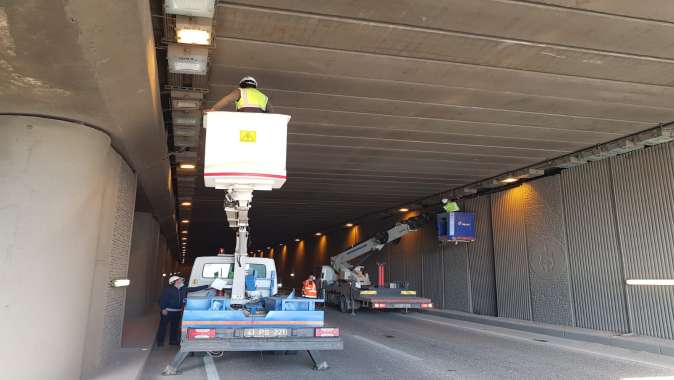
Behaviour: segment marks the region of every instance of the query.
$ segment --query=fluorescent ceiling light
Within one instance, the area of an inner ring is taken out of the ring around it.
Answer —
[[[301,239],[297,238],[296,237],[295,242],[301,242]]]
[[[185,163],[186,164],[180,164],[180,168],[183,169],[195,169],[196,167],[197,166],[193,164],[189,164]]]
[[[321,232],[317,232],[316,231],[315,236],[320,236],[323,234]]]
[[[353,223],[346,223],[345,226],[346,227],[350,228],[355,226],[354,225]]]
[[[502,179],[501,182],[504,183],[513,183],[518,181],[518,179],[513,177],[507,177],[509,178]]]
[[[180,43],[189,44],[206,45],[210,45],[210,40],[211,36],[209,32],[203,30],[189,29],[181,29],[177,31],[177,41]]]
[[[627,285],[633,285],[654,286],[674,286],[674,279],[628,279],[626,281]]]
[[[184,44],[211,45],[212,25],[212,19],[208,18],[183,16],[176,16],[176,39],[178,43]]]
[[[190,222],[188,219],[185,219],[181,220],[181,223],[186,224]]]
[[[189,201],[183,201],[182,203],[181,201],[181,206],[183,206],[188,207],[192,205],[193,204]]]
[[[409,210],[409,208],[399,208],[398,211],[401,212],[408,212]]]

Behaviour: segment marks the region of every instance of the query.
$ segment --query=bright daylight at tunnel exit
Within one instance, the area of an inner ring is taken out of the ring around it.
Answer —
[[[566,379],[674,380],[674,19],[672,0],[122,0],[0,0],[0,275],[5,285],[0,297],[0,379],[6,380],[443,379]]]

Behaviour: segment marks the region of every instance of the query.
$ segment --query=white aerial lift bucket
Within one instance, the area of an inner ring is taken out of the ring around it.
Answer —
[[[281,188],[286,180],[286,165],[287,125],[291,116],[279,114],[232,112],[207,112],[203,120],[206,133],[204,175],[205,186],[220,189],[229,189],[244,186],[249,186],[254,190],[269,190]]]

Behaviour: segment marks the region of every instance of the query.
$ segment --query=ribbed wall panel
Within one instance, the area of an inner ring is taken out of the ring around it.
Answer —
[[[444,289],[444,275],[442,257],[442,251],[439,240],[438,242],[435,228],[431,225],[418,232],[422,235],[420,246],[420,252],[422,259],[422,287],[416,289],[421,292],[422,296],[432,299],[433,303],[436,308],[444,308],[444,301],[443,297]]]
[[[570,291],[567,253],[566,234],[561,196],[560,177],[556,175],[530,182],[521,186],[525,196],[523,203],[525,210],[526,246],[528,257],[533,320],[541,322],[566,325],[573,325],[573,314]]]
[[[625,293],[621,259],[613,206],[609,161],[598,161],[562,172],[562,184],[568,239],[568,245],[576,321],[577,327],[626,333],[629,331],[625,301]]]
[[[465,201],[464,206],[464,211],[474,212],[476,215],[476,241],[467,245],[469,274],[471,289],[471,294],[472,312],[477,314],[497,316],[496,301],[496,289],[494,269],[494,259],[491,220],[491,210],[490,195],[475,198]]]
[[[415,231],[405,236],[395,248],[399,250],[404,262],[404,280],[409,284],[410,288],[417,290],[421,289],[422,285],[422,276],[421,272],[422,268],[422,258],[420,249],[424,235],[419,231]]]
[[[616,207],[617,222],[626,278],[643,279],[670,279],[674,277],[674,157],[672,144],[664,144],[611,159],[611,165]],[[638,334],[674,339],[674,287],[645,287],[627,286],[627,292],[629,309],[633,331]]]
[[[507,191],[492,194],[491,200],[492,208],[492,229],[494,244],[495,278],[497,289],[497,300],[498,316],[528,320],[532,320],[531,299],[529,282],[528,261],[526,247],[525,220],[523,206],[524,193],[521,186]]]
[[[468,312],[471,312],[470,299],[470,283],[468,267],[467,248],[467,244],[459,244],[447,243],[442,246],[442,250],[444,269],[444,304],[446,309],[456,310]]]

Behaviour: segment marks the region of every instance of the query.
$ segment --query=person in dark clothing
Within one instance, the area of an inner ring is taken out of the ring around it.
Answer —
[[[184,287],[184,278],[177,276],[171,276],[168,281],[169,287],[164,288],[161,294],[160,301],[161,314],[160,317],[160,322],[156,337],[156,342],[158,347],[163,346],[167,327],[170,323],[169,338],[170,345],[180,345],[180,319],[182,308],[188,293],[203,290],[209,288],[209,285],[193,287]]]

